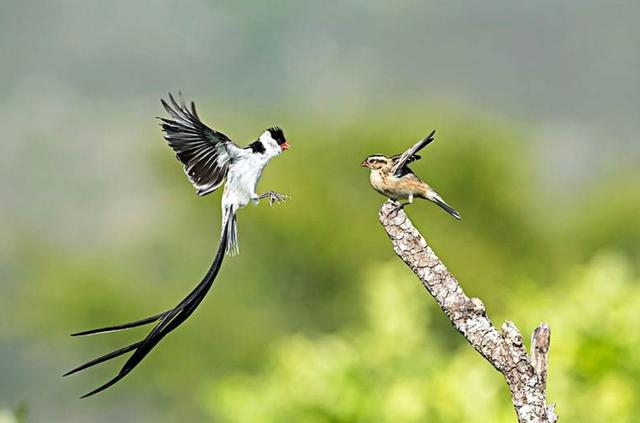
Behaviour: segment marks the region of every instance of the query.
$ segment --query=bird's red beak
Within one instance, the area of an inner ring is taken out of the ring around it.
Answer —
[[[289,150],[291,147],[286,140],[284,143],[280,145],[281,150],[284,151]]]
[[[367,168],[369,167],[367,161],[365,160],[361,163],[361,167]]]

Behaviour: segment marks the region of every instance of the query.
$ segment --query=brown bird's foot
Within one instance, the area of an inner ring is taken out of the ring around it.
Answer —
[[[400,211],[404,209],[404,207],[410,204],[410,202],[403,203],[403,202],[397,200],[393,200],[394,204],[396,207],[392,213],[393,213],[393,215],[392,217],[390,213],[390,217],[395,218],[399,212]]]

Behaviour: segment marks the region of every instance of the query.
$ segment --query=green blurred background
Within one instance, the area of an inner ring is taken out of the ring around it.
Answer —
[[[37,2],[4,1],[0,15],[0,124],[3,133],[0,160],[0,421],[83,422],[139,421],[290,422],[515,422],[506,384],[452,328],[409,270],[395,257],[376,216],[383,198],[371,190],[360,162],[368,153],[397,153],[436,128],[437,140],[412,167],[464,215],[459,223],[431,204],[419,203],[407,209],[410,216],[470,295],[482,297],[495,324],[513,319],[526,338],[541,320],[553,328],[548,391],[563,422],[640,421],[640,225],[640,146],[637,140],[640,111],[640,7],[637,1],[442,2],[349,0],[331,5],[309,1],[237,2],[148,0],[101,2],[44,0]],[[139,338],[145,330],[80,339],[67,336],[73,331],[140,318],[176,304],[203,276],[218,245],[220,193],[198,199],[162,138],[154,117],[163,113],[158,99],[171,89],[197,101],[202,119],[244,145],[270,125],[282,125],[294,148],[271,163],[258,189],[282,191],[293,198],[285,205],[249,207],[239,215],[241,256],[227,259],[211,293],[188,322],[164,340],[128,378],[97,397],[80,401],[77,397],[114,375],[120,363],[110,363],[65,380],[60,375],[75,365]]]

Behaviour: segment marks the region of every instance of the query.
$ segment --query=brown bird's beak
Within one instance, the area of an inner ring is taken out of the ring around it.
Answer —
[[[367,161],[365,160],[363,160],[361,164],[361,167],[367,168],[369,167]]]
[[[284,143],[280,145],[281,150],[284,151],[285,151],[291,148],[290,144],[288,144],[288,141],[285,141]]]

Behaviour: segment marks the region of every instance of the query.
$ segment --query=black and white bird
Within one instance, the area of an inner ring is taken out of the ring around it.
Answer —
[[[222,224],[220,244],[210,269],[195,289],[174,308],[150,317],[132,322],[74,333],[72,337],[117,331],[157,322],[155,326],[144,339],[85,363],[67,372],[64,377],[133,351],[117,375],[106,383],[81,397],[89,397],[115,384],[133,370],[161,339],[180,325],[192,314],[210,289],[221,266],[225,252],[231,255],[238,253],[237,223],[236,213],[239,209],[268,198],[270,205],[288,199],[284,195],[271,191],[261,194],[256,194],[256,186],[268,162],[290,147],[281,128],[275,127],[265,130],[257,140],[242,148],[233,143],[227,136],[202,123],[192,101],[189,109],[180,96],[180,103],[169,93],[169,102],[161,101],[170,118],[159,118],[168,143],[184,166],[184,171],[200,197],[212,193],[226,181],[222,198]]]
[[[271,205],[276,202],[285,201],[288,197],[272,191],[261,194],[255,192],[257,184],[267,163],[272,159],[290,148],[282,130],[278,127],[273,127],[264,131],[257,140],[242,148],[233,143],[227,136],[204,125],[200,120],[193,102],[190,111],[183,102],[177,103],[171,94],[169,96],[172,106],[161,100],[164,107],[172,118],[161,118],[161,126],[165,133],[165,138],[176,153],[177,159],[184,163],[184,170],[190,181],[197,190],[199,197],[213,192],[221,186],[226,179],[222,200],[222,230],[227,230],[227,253],[233,255],[238,253],[236,213],[240,208],[244,208],[251,202],[257,203],[262,199],[268,198]]]
[[[419,178],[409,169],[408,164],[422,158],[416,153],[434,140],[435,131],[434,131],[401,154],[389,157],[379,154],[368,156],[360,165],[370,169],[370,182],[375,191],[395,201],[405,199],[411,204],[414,198],[426,199],[435,203],[459,221],[462,217],[454,208],[447,204],[441,196],[431,187]],[[403,208],[407,203],[399,204]]]

